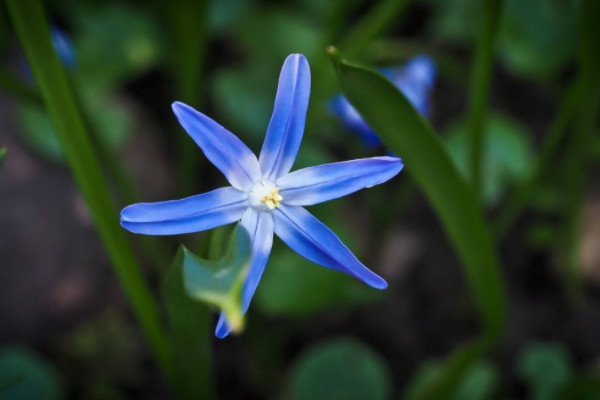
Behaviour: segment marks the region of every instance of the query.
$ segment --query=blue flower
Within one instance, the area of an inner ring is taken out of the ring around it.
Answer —
[[[428,117],[431,111],[430,94],[435,81],[436,71],[435,62],[429,57],[425,55],[420,55],[413,58],[402,67],[398,67],[382,69],[379,70],[398,87],[418,111],[425,116]],[[352,105],[348,101],[344,96],[338,95],[332,101],[331,107],[334,114],[338,115],[346,127],[359,135],[367,147],[372,148],[379,147],[381,143],[376,133],[371,129]]]
[[[55,25],[52,25],[51,30],[51,37],[53,46],[58,56],[61,61],[66,67],[73,68],[76,66],[76,59],[74,50],[70,39],[66,33]]]
[[[231,185],[185,199],[154,203],[141,203],[128,206],[121,211],[121,225],[131,232],[152,235],[171,235],[202,231],[239,221],[250,234],[253,245],[253,253],[242,295],[242,310],[246,312],[265,268],[275,234],[292,249],[309,260],[325,267],[344,272],[377,289],[385,289],[388,283],[361,263],[332,231],[303,207],[327,201],[385,182],[397,174],[403,167],[401,159],[393,157],[376,157],[322,165],[290,172],[301,143],[310,93],[310,71],[306,57],[295,53],[286,59],[282,68],[273,112],[259,159],[233,134],[203,114],[180,102],[175,102],[172,107],[180,123],[209,159],[225,176]],[[222,313],[217,325],[216,335],[221,338],[227,336],[230,330]]]
[[[55,51],[63,65],[68,68],[76,68],[76,59],[74,50],[70,39],[66,33],[55,25],[51,24],[51,41]],[[25,58],[21,56],[22,69],[27,80],[33,83],[33,76]]]

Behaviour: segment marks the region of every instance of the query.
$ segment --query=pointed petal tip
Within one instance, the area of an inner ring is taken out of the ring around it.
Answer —
[[[375,289],[382,290],[384,290],[388,288],[388,284],[383,278],[379,277],[377,278],[380,278],[367,284]]]
[[[131,210],[134,205],[128,205],[121,210],[120,215],[120,222],[122,227],[123,225],[123,223],[129,221],[130,219],[128,215],[130,210]]]
[[[224,339],[228,336],[228,332],[225,330],[215,330],[215,337],[219,339]]]
[[[174,113],[177,115],[187,109],[191,108],[191,107],[184,103],[179,101],[174,101],[171,105],[171,107]]]
[[[388,288],[388,284],[386,280],[374,272],[366,268],[368,273],[358,274],[360,275],[355,275],[360,280],[369,286],[375,289],[380,290],[384,290]]]
[[[215,329],[215,336],[219,339],[223,339],[227,337],[230,333],[230,331],[226,323],[226,322],[225,318],[223,314],[221,314],[217,323],[217,325]]]

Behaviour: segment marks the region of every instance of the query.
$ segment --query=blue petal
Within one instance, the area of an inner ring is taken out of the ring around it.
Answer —
[[[370,158],[327,164],[298,170],[279,178],[275,183],[279,187],[284,204],[293,205],[312,205],[347,195],[361,189],[380,184],[394,177],[403,167],[401,159],[394,157],[375,157]]]
[[[252,298],[255,292],[265,268],[272,247],[273,239],[273,219],[270,213],[260,213],[249,207],[243,216],[240,223],[249,232],[252,242],[252,258],[250,262],[249,270],[244,284],[242,296],[242,311],[245,313],[248,309]],[[215,335],[220,338],[226,337],[231,332],[222,313],[217,324]]]
[[[299,54],[291,54],[285,61],[281,71],[274,109],[259,159],[260,167],[265,179],[273,180],[289,171],[294,163],[302,139],[310,93],[310,71],[308,63],[305,57]]]
[[[52,25],[51,29],[51,33],[52,43],[57,54],[62,63],[66,66],[71,68],[76,66],[76,62],[75,53],[71,42],[67,34],[55,25]]]
[[[421,114],[427,117],[429,115],[431,107],[431,90],[434,86],[436,74],[436,68],[434,60],[426,55],[420,55],[413,58],[406,63],[404,67],[398,68],[390,68],[382,70],[382,73],[388,77],[403,93],[406,97]]]
[[[385,280],[370,270],[359,261],[331,230],[302,207],[281,205],[272,212],[274,220],[274,229],[276,234],[292,249],[309,260],[325,267],[344,272],[356,278],[377,289],[384,289],[388,286]]]
[[[151,235],[170,235],[197,232],[232,223],[240,219],[244,211],[248,207],[247,194],[232,187],[224,187],[213,191],[179,200],[174,200],[162,202],[134,204],[124,208],[121,212],[121,225],[126,229],[134,233],[139,233]]]
[[[261,177],[259,164],[256,157],[248,147],[233,134],[211,119],[187,105],[180,102],[176,102],[171,106],[180,123],[202,150],[206,156],[225,176],[232,186],[241,190],[248,190],[252,184],[259,181]]]

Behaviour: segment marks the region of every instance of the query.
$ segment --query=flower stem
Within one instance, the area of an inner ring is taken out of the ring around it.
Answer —
[[[170,35],[171,58],[172,62],[171,71],[175,84],[175,93],[178,100],[197,108],[202,105],[203,99],[201,84],[201,79],[207,41],[206,23],[208,18],[208,2],[204,0],[173,0],[166,3],[167,7],[165,14]],[[181,195],[188,195],[192,192],[200,174],[200,159],[198,155],[197,147],[188,135],[179,133],[177,135],[177,164],[178,188]]]
[[[547,170],[567,131],[567,128],[580,101],[581,93],[579,82],[577,77],[568,88],[563,98],[560,106],[555,118],[544,137],[545,138],[535,164],[532,169],[528,178],[515,189],[513,194],[509,196],[505,205],[504,205],[494,223],[494,228],[497,239],[500,240],[508,234],[511,228],[535,192],[536,184],[541,178]]]
[[[469,157],[472,183],[477,195],[481,197],[481,187],[483,160],[484,139],[483,134],[489,94],[494,47],[502,9],[502,0],[485,0],[483,4],[483,19],[476,46],[470,90],[468,118],[468,128],[470,140],[470,152]]]
[[[581,28],[579,60],[579,77],[581,90],[573,124],[573,135],[569,144],[565,161],[565,170],[567,174],[567,213],[564,223],[562,239],[564,274],[567,286],[567,294],[574,298],[580,294],[581,282],[579,271],[579,264],[582,212],[582,204],[584,200],[588,173],[586,169],[586,151],[600,107],[600,46],[598,40],[600,36],[600,28],[597,22],[597,17],[600,13],[600,3],[595,0],[585,0],[582,5],[581,14]]]
[[[51,45],[49,26],[40,0],[6,0],[8,10],[49,114],[55,127],[74,177],[86,203],[92,218],[106,249],[119,280],[129,300],[156,358],[166,377],[170,377],[171,357],[155,299],[146,283],[132,251],[118,223],[118,214],[114,206],[95,153],[91,144],[90,138],[67,76]]]

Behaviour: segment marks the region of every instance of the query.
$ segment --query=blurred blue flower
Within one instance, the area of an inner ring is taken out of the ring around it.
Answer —
[[[65,67],[70,68],[76,68],[76,61],[75,52],[71,41],[67,34],[55,25],[51,24],[51,41],[58,57]],[[29,81],[33,82],[33,78],[31,74],[31,71],[24,57],[22,57],[23,72]]]
[[[52,43],[57,54],[62,63],[67,67],[72,68],[76,67],[76,59],[74,49],[71,41],[67,34],[62,30],[56,26],[52,24],[51,31],[51,35]]]
[[[380,70],[388,79],[396,85],[419,112],[427,118],[431,110],[430,94],[435,82],[436,72],[435,62],[428,55],[420,55],[411,59],[402,67],[385,68]],[[367,124],[356,110],[343,95],[338,95],[332,100],[331,105],[332,112],[338,116],[346,127],[359,135],[363,142],[370,148],[374,148],[381,145],[380,140],[376,134]]]
[[[376,157],[322,165],[289,172],[295,160],[302,139],[310,92],[310,71],[306,57],[294,53],[286,59],[281,72],[273,111],[259,159],[232,133],[203,114],[180,102],[175,102],[172,107],[180,123],[209,159],[225,176],[231,185],[185,199],[154,203],[141,203],[128,206],[121,211],[121,225],[131,232],[152,235],[171,235],[203,231],[238,221],[249,231],[253,244],[253,253],[242,295],[242,310],[246,312],[266,265],[271,250],[274,233],[292,249],[309,260],[325,267],[344,272],[380,290],[387,287],[386,281],[370,270],[360,262],[332,231],[303,207],[334,199],[384,182],[396,175],[403,167],[401,159],[393,157]],[[216,336],[223,338],[231,332],[222,313],[216,328]]]

